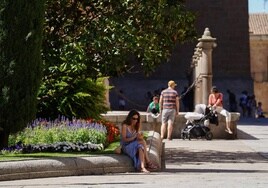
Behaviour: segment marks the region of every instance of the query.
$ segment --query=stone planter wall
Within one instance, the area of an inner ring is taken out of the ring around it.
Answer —
[[[231,113],[231,130],[235,133],[231,135],[226,132],[225,131],[225,117],[219,115],[219,125],[217,126],[212,124],[210,125],[211,131],[213,134],[213,139],[237,139],[237,121],[239,120],[240,114],[238,113]],[[148,113],[144,112],[140,112],[141,116],[142,130],[147,131],[151,130],[155,130],[156,132],[160,133],[161,121],[161,116],[156,119],[152,118]],[[107,112],[109,113],[103,115],[106,120],[116,123],[121,129],[121,124],[123,120],[125,120],[126,117],[128,112],[126,111],[118,111],[114,112]],[[185,120],[184,116],[187,112],[181,112],[176,118],[175,120],[174,127],[172,135],[173,138],[180,138],[181,130],[185,128],[186,118]]]

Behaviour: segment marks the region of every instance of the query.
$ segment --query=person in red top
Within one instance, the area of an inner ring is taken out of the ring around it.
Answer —
[[[233,133],[230,128],[231,116],[231,115],[227,110],[223,108],[223,94],[219,92],[216,86],[213,86],[211,89],[211,94],[209,96],[208,102],[208,106],[211,107],[216,110],[216,112],[226,117],[226,127],[225,131],[229,133],[229,134],[233,134]]]
[[[160,113],[162,116],[161,135],[161,139],[164,139],[164,137],[167,127],[167,139],[169,140],[173,139],[171,137],[173,129],[173,126],[176,115],[178,115],[179,111],[179,97],[177,92],[175,89],[175,88],[177,84],[172,80],[171,79],[168,83],[168,88],[163,90],[161,93],[160,98],[159,104],[160,106]]]

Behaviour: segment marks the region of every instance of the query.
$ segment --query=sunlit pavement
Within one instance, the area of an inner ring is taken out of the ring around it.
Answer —
[[[133,187],[144,187],[148,188],[155,187],[196,187],[207,188],[226,187],[261,188],[268,187],[268,119],[241,119],[238,126],[238,140],[212,140],[210,141],[198,139],[188,140],[174,139],[171,141],[164,140],[165,144],[165,149],[166,169],[161,172],[151,172],[150,174],[132,173],[127,173],[90,176],[77,176],[53,178],[36,179],[9,181],[4,181],[0,182],[0,187],[11,188],[40,188],[44,187],[48,188],[65,187],[71,188],[100,187],[114,187],[118,188]]]

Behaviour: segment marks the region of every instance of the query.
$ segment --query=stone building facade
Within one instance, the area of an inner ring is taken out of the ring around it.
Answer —
[[[250,94],[253,93],[253,81],[250,72],[249,36],[248,13],[248,1],[246,0],[198,0],[184,0],[188,9],[195,12],[197,16],[196,27],[201,38],[205,28],[209,28],[212,36],[216,38],[217,47],[213,50],[212,59],[213,78],[212,79],[213,85],[217,85],[221,92],[225,95],[224,100],[226,106],[228,102],[228,98],[226,90],[229,89],[235,93],[238,99],[240,94],[243,90],[247,90]],[[178,84],[177,88],[178,93],[182,93],[184,86],[191,85],[191,80],[187,76],[190,69],[192,57],[197,41],[195,42],[181,45],[177,45],[174,50],[170,60],[159,67],[151,77],[145,77],[140,74],[125,75],[119,78],[110,78],[110,85],[115,86],[110,92],[110,101],[112,110],[118,110],[118,91],[123,90],[126,103],[126,110],[133,108],[140,110],[145,110],[149,102],[148,93],[159,93],[161,89],[166,88],[168,80],[175,80]]]
[[[249,17],[249,21],[250,43],[250,59],[251,71],[251,75],[254,81],[254,93],[256,97],[256,101],[258,102],[262,102],[263,111],[268,112],[268,96],[267,98],[268,90],[268,14],[261,13],[259,14],[250,14]]]

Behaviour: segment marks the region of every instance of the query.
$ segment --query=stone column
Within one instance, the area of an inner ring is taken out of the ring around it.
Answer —
[[[201,49],[199,48],[195,48],[195,52],[194,54],[196,62],[195,73],[195,82],[196,80],[195,89],[195,104],[198,104],[202,102],[202,77],[200,76],[201,74],[201,70],[202,56]]]
[[[216,38],[211,38],[211,32],[210,34],[209,28],[206,28],[202,36],[203,37],[198,39],[199,42],[196,47],[202,49],[202,57],[198,66],[201,66],[198,68],[199,72],[201,81],[200,91],[201,90],[199,94],[201,98],[200,101],[195,101],[195,104],[200,103],[207,104],[208,98],[212,84],[212,51],[216,46],[216,42],[215,44]]]
[[[105,77],[103,81],[103,85],[104,84],[106,89],[105,98],[105,103],[108,108],[110,108],[109,93],[109,81],[108,77]]]

